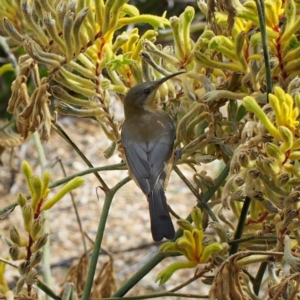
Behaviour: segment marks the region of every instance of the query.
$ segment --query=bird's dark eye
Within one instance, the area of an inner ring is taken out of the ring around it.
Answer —
[[[150,89],[144,89],[144,94],[148,95],[149,93],[150,95]]]

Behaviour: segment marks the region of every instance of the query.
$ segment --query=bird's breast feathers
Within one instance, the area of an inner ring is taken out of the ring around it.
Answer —
[[[149,113],[138,116],[133,117],[125,120],[122,130],[122,143],[125,148],[127,144],[136,143],[148,143],[152,142],[157,141],[168,144],[173,144],[175,137],[175,126],[173,121],[167,113],[163,112],[162,113],[154,114]]]

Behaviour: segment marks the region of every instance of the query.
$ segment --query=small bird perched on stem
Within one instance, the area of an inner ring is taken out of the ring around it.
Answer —
[[[155,81],[140,83],[129,90],[124,100],[124,106],[125,120],[122,127],[121,142],[125,152],[126,160],[130,174],[146,196],[149,203],[152,236],[155,241],[159,241],[165,238],[170,239],[174,238],[175,233],[173,224],[168,211],[164,189],[164,184],[167,175],[164,169],[172,161],[173,148],[176,132],[174,123],[170,116],[164,111],[157,107],[155,96],[156,92],[162,83],[171,78],[185,72],[178,72]]]

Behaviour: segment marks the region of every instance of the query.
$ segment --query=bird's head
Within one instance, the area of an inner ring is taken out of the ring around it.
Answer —
[[[171,74],[160,79],[155,81],[141,83],[131,88],[126,95],[124,102],[124,106],[125,116],[132,111],[137,110],[150,110],[155,109],[156,105],[154,101],[156,92],[162,83],[163,83],[169,79],[180,74],[184,73],[186,72],[176,72],[178,73]]]

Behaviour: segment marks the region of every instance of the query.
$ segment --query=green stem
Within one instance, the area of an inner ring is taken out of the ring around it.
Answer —
[[[131,179],[127,177],[121,181],[117,184],[111,189],[105,190],[105,196],[104,205],[102,211],[95,241],[92,255],[89,267],[87,278],[84,289],[83,294],[81,300],[89,300],[94,278],[95,273],[99,254],[101,246],[105,228],[111,203],[116,192]]]
[[[59,300],[61,300],[61,297],[56,295],[49,286],[48,286],[43,282],[41,280],[37,280],[37,287],[43,291],[46,295],[50,297],[50,299]]]
[[[112,295],[112,299],[114,299],[114,297],[121,297],[127,293],[132,287],[136,285],[136,283],[140,281],[144,276],[148,274],[150,270],[151,270],[163,260],[166,256],[166,254],[162,253],[158,253],[153,257],[145,264],[128,280]]]
[[[230,120],[232,128],[234,134],[237,134],[238,130],[237,132],[236,115],[236,101],[235,101],[231,99],[229,101],[229,106]]]
[[[234,240],[237,240],[241,238],[243,231],[245,223],[250,205],[251,201],[251,198],[247,197],[246,196],[242,209],[240,217],[238,223],[236,231],[235,230]],[[230,255],[237,253],[239,245],[240,244],[236,243],[232,245],[230,249]]]
[[[256,278],[255,276],[255,281],[253,283],[253,288],[256,295],[258,295],[260,290],[261,282],[262,282],[265,271],[268,264],[268,262],[262,262],[257,273]]]
[[[267,94],[268,94],[272,92],[272,79],[271,74],[270,61],[268,47],[267,37],[265,19],[265,12],[264,1],[262,0],[255,0],[255,1],[257,8],[260,26],[261,35],[263,52],[264,56],[265,65],[266,73],[266,88]]]

